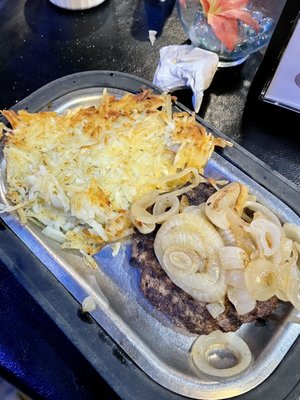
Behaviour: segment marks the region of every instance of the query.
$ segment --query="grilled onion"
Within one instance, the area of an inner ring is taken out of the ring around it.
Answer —
[[[300,310],[300,276],[299,265],[295,264],[289,267],[288,276],[289,287],[286,294],[289,300],[297,310]]]
[[[278,288],[278,272],[274,270],[273,263],[265,258],[258,258],[258,259],[251,261],[248,265],[245,270],[245,279],[246,285],[249,291],[255,299],[260,301],[264,301],[268,300],[275,295]]]
[[[248,346],[240,337],[233,333],[222,333],[219,331],[215,331],[205,336],[199,336],[192,345],[191,354],[192,359],[196,367],[208,375],[219,377],[230,377],[238,374],[246,369],[250,364],[252,356]]]
[[[226,212],[227,216],[230,226],[230,230],[235,240],[235,245],[241,248],[249,255],[256,251],[256,246],[254,241],[250,234],[247,231],[249,224],[244,221],[240,216],[238,216],[234,210],[231,209]]]
[[[220,251],[219,255],[222,267],[227,270],[230,269],[243,269],[248,262],[249,261],[249,257],[248,256],[243,249],[233,246],[224,246]]]
[[[232,269],[234,270],[227,270],[225,276],[225,282],[229,285],[235,288],[244,289],[246,289],[245,276],[245,275],[243,270],[235,269],[237,270]]]
[[[206,305],[206,307],[209,312],[214,319],[218,317],[220,315],[225,311],[225,307],[224,302],[220,303],[210,303]]]
[[[232,208],[236,205],[240,192],[240,184],[236,182],[229,184],[224,187],[209,197],[206,203],[206,213],[208,217],[213,224],[219,228],[224,229],[228,229],[230,225],[227,216],[227,210]]]
[[[234,287],[229,287],[227,291],[228,298],[235,307],[238,314],[242,315],[247,313],[251,311],[255,308],[256,304],[256,300],[254,298],[249,292],[248,290],[238,288]]]
[[[283,263],[276,268],[280,272],[278,278],[279,286],[278,290],[276,294],[278,298],[282,299],[284,301],[290,301],[297,310],[300,310],[300,273],[299,269],[300,265],[299,253],[296,244],[294,244],[289,258],[287,258],[285,263]]]
[[[199,185],[200,182],[206,182],[206,179],[199,175],[199,171],[195,168],[189,167],[191,168],[186,168],[182,171],[176,174],[162,179],[163,182],[169,184],[174,184],[174,182],[182,180],[192,174],[192,182],[188,185],[184,186],[181,188],[177,189],[174,191],[172,191],[172,195],[179,196],[187,192],[195,187]]]
[[[218,233],[219,233],[226,247],[227,246],[236,246],[237,242],[233,233],[231,229],[229,228],[227,229],[218,229]]]
[[[246,201],[245,205],[245,209],[246,208],[255,212],[259,212],[263,214],[265,218],[277,225],[279,227],[281,227],[281,224],[278,218],[273,212],[263,205],[259,203],[252,201]]]
[[[169,217],[173,215],[178,213],[179,209],[179,201],[177,197],[172,194],[159,195],[159,191],[154,191],[143,196],[132,205],[131,210],[131,216],[134,222],[138,221],[145,224],[152,224],[161,223]],[[159,203],[155,209],[157,212],[152,214],[146,209],[157,203]],[[137,228],[139,228],[138,224],[136,222]],[[169,209],[166,211],[167,207]]]
[[[187,169],[171,177],[163,178],[170,188],[175,181],[182,184],[188,175],[193,175],[193,182],[169,193],[154,192],[146,195],[133,204],[131,212],[132,220],[141,232],[148,233],[154,230],[157,223],[162,224],[154,240],[154,250],[160,264],[170,278],[176,285],[196,299],[208,303],[207,308],[215,318],[222,312],[222,304],[226,292],[229,299],[234,305],[239,315],[249,312],[255,307],[256,301],[265,301],[276,295],[280,300],[289,301],[300,310],[300,274],[297,262],[300,237],[300,228],[288,223],[282,228],[281,223],[274,213],[252,199],[248,194],[248,189],[239,183],[232,183],[217,191],[204,203],[198,206],[189,206],[186,198],[184,206],[180,205],[179,196],[198,184],[202,179],[194,168]],[[247,214],[247,209],[254,211],[254,216]],[[146,210],[153,206],[152,214]]]
[[[162,194],[161,191],[157,190],[146,194],[133,203],[130,212],[130,218],[132,222],[141,233],[151,233],[155,228],[156,224],[159,224],[163,222],[173,215],[178,214],[180,207],[180,203],[177,196],[182,195],[196,186],[202,181],[205,181],[199,174],[195,168],[187,168],[179,173],[163,179],[164,184],[170,184],[175,181],[179,181],[192,174],[193,178],[192,183],[174,191]],[[153,213],[151,214],[147,209],[153,205]]]
[[[286,236],[290,239],[300,244],[300,227],[290,223],[285,223],[283,226],[283,230]]]
[[[265,256],[270,256],[274,254],[279,250],[281,238],[281,229],[274,223],[264,218],[257,218],[251,222],[250,227],[244,229],[249,232],[255,240],[258,247],[261,250]]]
[[[220,267],[218,254],[223,245],[223,241],[216,230],[201,214],[187,213],[183,213],[174,216],[168,219],[161,227],[157,233],[154,243],[154,249],[156,256],[162,267],[174,283],[193,297],[199,301],[214,302],[223,301],[226,290],[226,285],[224,281],[224,273]]]

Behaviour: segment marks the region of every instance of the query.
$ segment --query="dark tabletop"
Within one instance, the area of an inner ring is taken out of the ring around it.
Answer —
[[[0,0],[0,109],[8,108],[52,80],[77,72],[91,70],[106,70],[126,72],[151,81],[159,59],[159,49],[165,45],[185,43],[187,39],[178,19],[173,0],[162,2],[155,0],[107,0],[101,5],[91,10],[71,12],[59,9],[46,0]],[[34,398],[85,400],[118,398],[66,335],[60,328],[59,317],[54,321],[55,311],[50,315],[27,293],[26,283],[20,275],[11,273],[13,265],[9,268],[0,256],[0,339],[0,373]],[[279,113],[262,114],[252,103],[246,103],[248,93],[255,74],[262,61],[262,53],[255,53],[240,67],[218,70],[210,88],[205,93],[203,104],[199,115],[259,158],[299,188],[300,182],[299,128]],[[105,333],[101,333],[92,321],[86,321],[101,339],[103,355],[103,378],[111,384],[108,366],[105,359],[109,353],[113,354],[119,376],[114,374],[114,389],[120,393],[124,393],[117,388],[135,384],[132,363]],[[74,299],[69,299],[63,288],[54,296],[49,288],[58,283],[45,272],[39,278],[55,310],[59,306],[58,301],[63,301],[68,309],[78,312],[78,306]],[[191,107],[191,91],[177,92],[178,100]],[[148,28],[158,31],[156,42],[152,48],[148,39]],[[0,247],[4,240],[9,243],[10,238],[5,229],[0,227]],[[136,385],[135,398],[142,398],[138,395],[140,387]],[[286,2],[277,0],[281,7]],[[17,253],[15,263],[21,260]],[[24,248],[23,257],[27,254]]]

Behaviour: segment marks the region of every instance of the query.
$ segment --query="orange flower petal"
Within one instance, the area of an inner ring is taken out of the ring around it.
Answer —
[[[205,14],[206,14],[207,16],[208,12],[210,5],[210,1],[208,0],[200,0],[200,2]]]
[[[216,36],[226,47],[229,51],[233,51],[233,50],[238,42],[238,25],[236,19],[230,19],[220,15],[208,14],[208,22],[211,26]]]
[[[226,2],[228,0],[214,0],[216,10],[217,9],[222,8]]]
[[[238,42],[238,19],[246,24],[251,26],[258,31],[259,29],[259,24],[252,17],[250,13],[243,9],[247,4],[249,0],[199,0],[207,17],[207,21],[211,26],[216,36],[226,47],[230,51],[232,51]]]
[[[243,10],[237,9],[230,9],[232,10],[223,11],[217,14],[220,16],[221,16],[225,17],[229,19],[233,19],[237,20],[237,19],[242,21],[246,24],[251,26],[256,30],[258,31],[259,29],[260,28],[258,23],[251,17],[250,13],[247,12]]]
[[[249,1],[250,0],[223,0],[222,8],[225,9],[229,9],[234,8],[234,9],[238,8],[240,9],[245,7]]]
[[[248,0],[207,0],[210,4],[210,12],[214,14],[219,14],[219,12],[222,12],[226,10],[234,8],[234,9],[243,7],[247,4]]]

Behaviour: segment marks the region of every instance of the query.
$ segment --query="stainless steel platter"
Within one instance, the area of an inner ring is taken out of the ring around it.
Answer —
[[[144,297],[139,288],[139,271],[130,265],[130,242],[123,243],[117,256],[113,257],[110,246],[105,247],[95,257],[99,268],[95,271],[85,266],[80,255],[75,252],[62,250],[59,245],[41,234],[41,229],[32,224],[23,227],[14,214],[3,214],[2,219],[80,303],[89,295],[96,301],[96,309],[90,313],[93,317],[126,352],[146,374],[161,385],[178,394],[197,399],[224,399],[239,395],[252,389],[264,381],[278,366],[300,333],[300,325],[291,322],[298,314],[289,304],[282,304],[277,310],[275,316],[264,326],[257,326],[253,323],[243,325],[237,333],[248,345],[252,354],[252,362],[246,371],[232,378],[214,379],[198,371],[191,361],[189,351],[196,336],[177,330],[166,317],[153,308]],[[281,201],[220,155],[214,154],[206,169],[206,175],[216,178],[224,178],[230,180],[237,180],[249,186],[260,202],[269,206],[284,221],[300,224],[300,220],[294,212]],[[35,111],[43,109],[52,110],[62,113],[69,108],[96,104],[104,87],[87,86],[82,89],[70,91],[58,97],[49,104],[45,104]],[[0,203],[6,203],[5,172],[5,162],[1,153],[0,158],[1,177],[0,184]],[[109,92],[122,96],[126,91],[108,87]]]

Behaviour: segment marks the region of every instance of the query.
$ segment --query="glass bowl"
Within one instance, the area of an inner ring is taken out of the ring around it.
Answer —
[[[225,44],[221,42],[216,35],[213,28],[208,22],[206,14],[199,0],[177,0],[177,5],[179,16],[185,31],[194,46],[217,53],[220,60],[219,66],[231,66],[240,64],[247,59],[250,54],[259,50],[268,44],[272,35],[279,17],[280,12],[276,3],[279,0],[253,0],[248,1],[247,6],[243,9],[257,24],[255,28],[236,18],[238,30],[237,29],[238,39],[236,44],[233,49],[228,49]],[[227,20],[223,18],[225,25]]]

